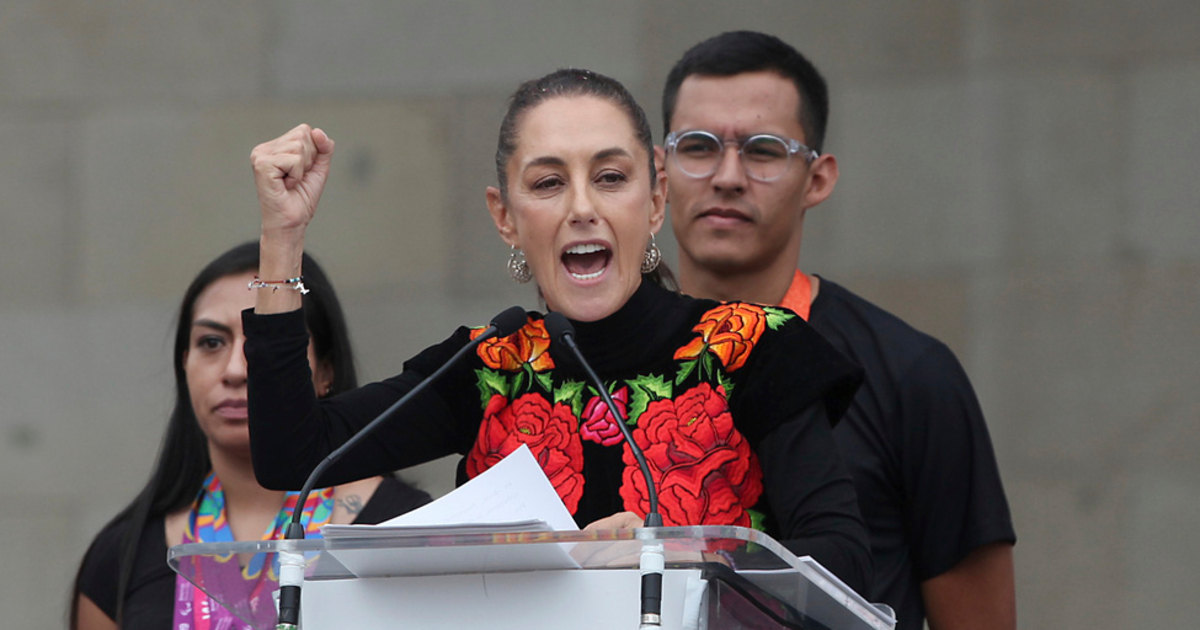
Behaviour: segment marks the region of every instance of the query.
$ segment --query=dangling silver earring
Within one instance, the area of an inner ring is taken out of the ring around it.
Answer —
[[[513,245],[511,249],[507,264],[507,268],[513,280],[518,283],[528,283],[532,278],[532,274],[527,262],[523,251]]]
[[[649,273],[655,270],[661,262],[661,252],[656,244],[654,233],[651,233],[651,238],[649,243],[646,248],[640,270],[644,274]]]

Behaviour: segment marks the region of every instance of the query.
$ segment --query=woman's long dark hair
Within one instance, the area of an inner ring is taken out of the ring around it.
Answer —
[[[184,369],[184,357],[188,348],[195,303],[200,293],[216,281],[229,276],[257,270],[259,262],[259,243],[254,241],[240,244],[220,255],[201,270],[188,287],[181,302],[174,339],[173,362],[176,390],[176,398],[151,477],[130,504],[123,508],[105,527],[126,521],[126,531],[120,542],[116,622],[121,625],[125,599],[141,537],[149,521],[186,508],[194,501],[211,466],[205,437],[194,414]],[[304,253],[302,265],[304,283],[311,291],[303,297],[305,319],[317,359],[332,368],[333,376],[329,393],[334,394],[355,388],[356,375],[347,326],[340,303],[326,275],[316,260]],[[70,629],[77,627],[78,601],[82,563],[75,580],[70,607]]]

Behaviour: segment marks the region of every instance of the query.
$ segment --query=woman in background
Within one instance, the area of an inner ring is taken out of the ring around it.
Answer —
[[[175,403],[152,476],[135,499],[111,520],[94,539],[78,571],[72,598],[70,628],[77,630],[198,627],[190,617],[209,607],[204,594],[173,573],[166,563],[167,548],[185,542],[218,542],[279,538],[296,500],[296,494],[266,489],[256,482],[251,465],[247,411],[247,386],[241,311],[254,305],[254,293],[247,289],[259,267],[259,242],[248,242],[232,248],[208,264],[193,280],[183,296],[174,342]],[[317,262],[305,254],[306,281],[313,290],[305,296],[305,326],[311,338],[306,351],[313,395],[324,397],[356,387],[352,351],[342,310],[332,287]],[[389,474],[313,491],[302,510],[308,536],[319,536],[319,526],[329,523],[376,523],[429,502],[430,497]],[[263,595],[263,602],[246,602],[252,608],[265,605],[273,615],[269,567],[246,566],[240,570],[249,583],[266,576],[267,584],[247,596]],[[232,614],[216,605],[210,618],[213,627]]]

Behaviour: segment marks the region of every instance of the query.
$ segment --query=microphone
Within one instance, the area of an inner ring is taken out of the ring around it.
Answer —
[[[283,540],[304,540],[304,529],[300,522],[304,504],[313,487],[328,468],[372,433],[398,410],[444,373],[464,356],[486,340],[495,337],[506,337],[518,331],[528,321],[526,312],[522,307],[513,306],[496,315],[484,331],[461,348],[445,363],[381,413],[352,437],[324,458],[312,471],[302,487],[293,511]],[[304,578],[304,554],[284,547],[280,551],[280,581],[279,612],[277,630],[295,630],[299,624],[300,588]]]
[[[616,420],[619,428],[645,479],[649,501],[649,508],[644,521],[644,527],[661,527],[663,523],[659,508],[656,486],[642,450],[634,440],[625,418],[600,379],[577,346],[573,327],[562,313],[548,312],[544,318],[544,323],[552,341],[558,342],[567,347],[582,367],[591,383],[596,389]],[[643,630],[661,627],[661,603],[662,583],[665,560],[663,554],[663,544],[659,543],[644,543],[640,559],[641,583],[641,616],[639,628]]]

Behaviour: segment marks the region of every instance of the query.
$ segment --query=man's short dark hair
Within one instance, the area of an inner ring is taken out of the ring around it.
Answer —
[[[669,133],[680,86],[687,77],[693,75],[727,77],[748,72],[773,71],[794,82],[800,97],[800,108],[798,118],[805,132],[805,144],[819,152],[822,148],[828,116],[828,90],[824,79],[810,61],[791,46],[774,36],[754,31],[731,31],[712,37],[690,48],[674,66],[668,75],[663,94],[662,108],[664,120],[664,134]]]

